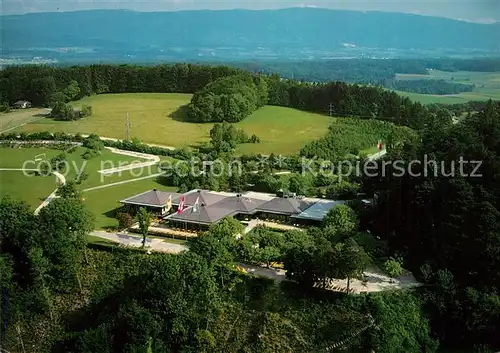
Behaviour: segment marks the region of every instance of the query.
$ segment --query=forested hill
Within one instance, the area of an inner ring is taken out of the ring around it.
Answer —
[[[312,8],[289,8],[291,9],[254,11],[246,10],[159,12],[149,13],[115,10],[102,10],[2,16],[2,37],[4,54],[9,55],[17,50],[40,48],[76,48],[116,50],[120,55],[156,50],[167,58],[216,58],[238,47],[233,59],[240,59],[244,53],[254,57],[283,57],[292,58],[304,55],[321,58],[326,54],[349,51],[352,56],[358,56],[368,50],[389,48],[412,51],[439,50],[478,50],[498,53],[500,46],[498,39],[500,24],[480,24],[435,17],[395,13],[342,11]]]

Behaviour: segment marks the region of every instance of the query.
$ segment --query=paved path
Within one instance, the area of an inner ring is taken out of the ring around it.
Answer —
[[[164,175],[163,171],[162,173],[158,173],[149,175],[142,177],[136,178],[134,179],[126,180],[119,182],[102,185],[95,187],[88,188],[83,190],[83,192],[85,192],[97,190],[115,186],[129,183],[146,179],[148,179]]]
[[[102,174],[107,175],[117,173],[124,171],[152,166],[158,164],[160,161],[160,157],[155,155],[148,154],[130,151],[122,150],[111,147],[106,147],[106,149],[110,150],[112,153],[117,154],[135,157],[145,159],[145,162],[136,162],[115,168],[105,169],[97,171]]]
[[[146,143],[142,142],[144,144],[150,147],[157,147],[171,150],[175,150],[176,149],[175,147],[163,145]],[[105,137],[99,136],[101,140],[113,141],[114,142],[122,141],[122,140],[117,138]],[[83,137],[87,137],[90,135],[84,134],[80,135]]]
[[[35,211],[34,214],[38,216],[38,214],[42,208],[46,207],[52,200],[57,198],[60,197],[56,195],[58,188],[56,188],[43,202]],[[58,180],[60,185],[64,185],[66,182],[65,176],[61,174],[58,172],[53,172],[53,173],[56,177]]]
[[[113,233],[102,231],[95,231],[90,234],[93,236],[99,237],[121,244],[126,246],[137,247],[142,247],[142,236],[133,236],[126,233]],[[155,238],[146,238],[146,248],[149,248],[155,251],[176,254],[189,249],[183,245],[165,242],[163,240]]]
[[[369,155],[367,158],[369,161],[376,160],[381,158],[387,154],[387,150],[385,149],[383,149],[383,150],[374,154]]]
[[[350,293],[377,292],[391,290],[405,289],[417,287],[423,285],[415,279],[411,273],[407,273],[400,277],[392,279],[383,273],[378,267],[372,266],[364,272],[367,281],[364,283],[357,279],[351,279],[350,284]],[[270,268],[260,266],[238,263],[237,265],[244,269],[247,273],[272,279],[279,282],[287,280],[286,275],[286,271],[282,269]],[[94,231],[91,235],[109,240],[127,246],[138,247],[142,247],[142,237],[138,236],[133,236],[126,233],[110,233],[103,231]],[[188,247],[184,245],[169,243],[157,238],[148,238],[146,241],[146,248],[156,251],[177,254],[183,251],[188,251]],[[346,292],[347,280],[335,279],[330,280],[328,289],[335,291]]]

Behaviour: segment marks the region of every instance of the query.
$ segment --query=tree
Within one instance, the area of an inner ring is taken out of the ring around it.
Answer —
[[[390,277],[395,278],[400,276],[403,274],[402,259],[399,258],[395,259],[391,257],[391,258],[387,260],[384,264],[384,270],[388,273]]]
[[[88,261],[87,257],[86,248],[87,244],[86,239],[87,235],[94,229],[95,219],[92,213],[87,210],[81,200],[77,198],[60,198],[52,201],[45,207],[41,209],[37,217],[38,223],[38,227],[42,230],[36,240],[36,244],[43,250],[43,257],[48,259],[51,265],[49,274],[56,280],[56,284],[59,289],[63,291],[68,291],[76,282],[82,290],[80,276],[79,278],[82,259]]]
[[[358,223],[357,217],[353,209],[346,205],[336,205],[330,210],[323,220],[323,224],[324,228],[329,227],[335,231],[341,238],[346,238],[354,234],[357,229]]]
[[[293,175],[289,180],[289,191],[292,192],[296,193],[299,195],[307,195],[310,193],[311,187],[311,183],[309,178],[305,176],[297,174],[293,174]]]
[[[52,95],[56,90],[56,84],[53,76],[46,76],[39,78],[34,78],[31,82],[31,91],[32,101],[33,105],[38,106],[45,106],[49,104]]]
[[[350,292],[350,279],[353,277],[358,277],[362,276],[365,269],[370,263],[370,259],[362,247],[358,246],[353,239],[347,239],[346,243],[339,243],[335,245],[336,259],[336,278],[347,278],[347,291]]]
[[[69,83],[69,84],[63,91],[63,93],[65,97],[65,102],[69,102],[74,100],[78,98],[80,94],[80,88],[77,81],[73,80]]]
[[[56,194],[61,197],[64,198],[72,198],[80,200],[82,199],[82,195],[81,192],[77,186],[76,182],[72,180],[71,180],[69,181],[68,181],[63,185],[59,187]]]
[[[141,233],[143,237],[142,246],[144,248],[146,243],[146,239],[151,221],[151,215],[146,209],[141,207],[136,217],[139,224],[139,228]]]
[[[81,113],[83,117],[87,117],[92,115],[93,113],[92,106],[88,105],[83,105],[82,108]]]
[[[69,120],[73,120],[74,114],[73,116],[74,111],[72,106],[68,104],[61,102],[55,102],[51,111],[51,117],[52,117],[57,120],[63,120],[67,121]]]

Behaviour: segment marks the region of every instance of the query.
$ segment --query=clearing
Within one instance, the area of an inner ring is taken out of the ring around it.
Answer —
[[[155,93],[128,93],[126,94],[105,94],[88,97],[71,104],[78,106],[89,103],[93,108],[93,116],[72,122],[58,121],[48,118],[24,125],[17,130],[27,132],[43,131],[75,133],[79,132],[83,134],[95,133],[101,136],[122,139],[126,138],[126,117],[129,113],[131,126],[131,136],[136,137],[145,142],[177,147],[194,146],[210,140],[209,133],[213,123],[201,124],[182,121],[185,107],[190,101],[192,94]],[[283,107],[265,106],[235,125],[250,135],[255,134],[261,139],[261,144],[246,144],[238,146],[238,153],[290,154],[298,152],[305,144],[326,134],[328,126],[332,118],[318,114],[311,113]]]

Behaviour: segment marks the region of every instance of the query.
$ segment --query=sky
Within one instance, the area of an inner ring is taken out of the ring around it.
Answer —
[[[138,11],[166,11],[204,9],[232,9],[236,8],[255,9],[269,9],[304,6],[349,10],[370,11],[381,11],[400,12],[445,17],[468,21],[485,23],[500,22],[500,0],[386,0],[382,1],[370,0],[325,0],[321,1],[295,0],[242,0],[238,1],[224,0],[213,1],[209,0],[0,0],[0,9],[2,14],[19,14],[31,12],[70,11],[96,9],[126,9]]]

